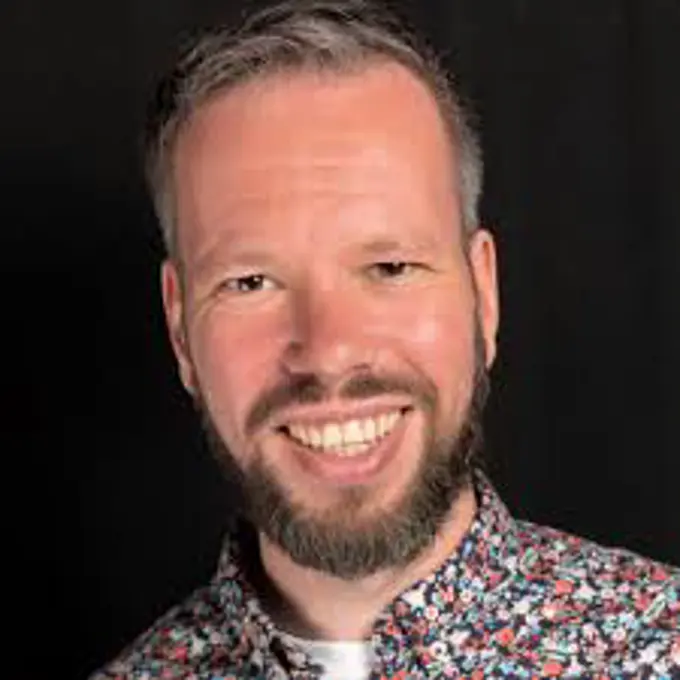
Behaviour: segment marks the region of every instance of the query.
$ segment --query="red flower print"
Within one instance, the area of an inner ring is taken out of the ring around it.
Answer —
[[[543,675],[546,677],[557,677],[563,672],[563,667],[559,662],[551,661],[544,664],[543,669]]]
[[[497,633],[497,638],[499,642],[502,646],[506,647],[512,643],[515,637],[515,635],[512,629],[506,627]]]
[[[574,591],[574,586],[572,582],[567,580],[558,580],[555,584],[555,592],[557,596],[569,594]]]

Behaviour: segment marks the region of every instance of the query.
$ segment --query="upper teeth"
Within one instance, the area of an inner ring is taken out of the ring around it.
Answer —
[[[320,426],[315,426],[292,423],[288,424],[287,428],[289,435],[308,447],[336,450],[347,447],[365,449],[369,446],[389,433],[394,427],[400,416],[400,411],[393,411],[373,418],[328,423]]]

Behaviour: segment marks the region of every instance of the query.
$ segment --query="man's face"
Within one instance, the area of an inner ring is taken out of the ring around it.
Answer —
[[[169,261],[163,268],[163,292],[170,330],[183,382],[201,404],[211,428],[241,472],[267,478],[264,493],[285,499],[289,520],[299,519],[338,537],[377,531],[392,514],[406,509],[436,453],[455,444],[469,410],[475,378],[475,360],[488,365],[494,357],[497,316],[494,250],[490,235],[480,230],[468,244],[462,234],[455,159],[435,104],[423,86],[399,65],[379,64],[353,75],[280,75],[250,83],[203,106],[181,133],[176,149],[174,178],[181,272]],[[262,499],[252,500],[264,523]],[[264,485],[252,484],[252,494]]]

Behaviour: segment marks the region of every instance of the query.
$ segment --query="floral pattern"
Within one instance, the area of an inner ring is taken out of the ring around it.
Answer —
[[[680,571],[622,550],[608,549],[556,530],[513,519],[487,479],[479,473],[475,482],[479,503],[476,519],[456,552],[435,573],[404,591],[376,621],[371,642],[375,661],[370,680],[430,678],[487,679],[591,678],[599,680],[633,678],[668,680],[680,678]],[[91,680],[222,680],[244,678],[315,680],[322,675],[299,647],[274,627],[245,576],[237,542],[228,538],[214,580],[171,611],[105,669],[95,674]]]

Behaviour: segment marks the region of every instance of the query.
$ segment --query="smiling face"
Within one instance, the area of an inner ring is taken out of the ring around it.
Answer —
[[[427,470],[459,456],[454,446],[470,410],[477,363],[489,364],[494,357],[497,317],[494,248],[489,234],[479,230],[469,241],[462,233],[455,157],[433,98],[419,81],[399,65],[378,63],[352,74],[310,73],[272,76],[251,82],[205,104],[182,130],[176,147],[174,179],[181,273],[169,260],[163,270],[164,303],[183,382],[201,404],[213,432],[250,485],[255,520],[273,540],[281,540],[266,518],[286,507],[286,524],[299,522],[341,542],[351,535],[370,536],[421,501],[413,500]],[[298,555],[294,558],[320,568],[334,569]]]

